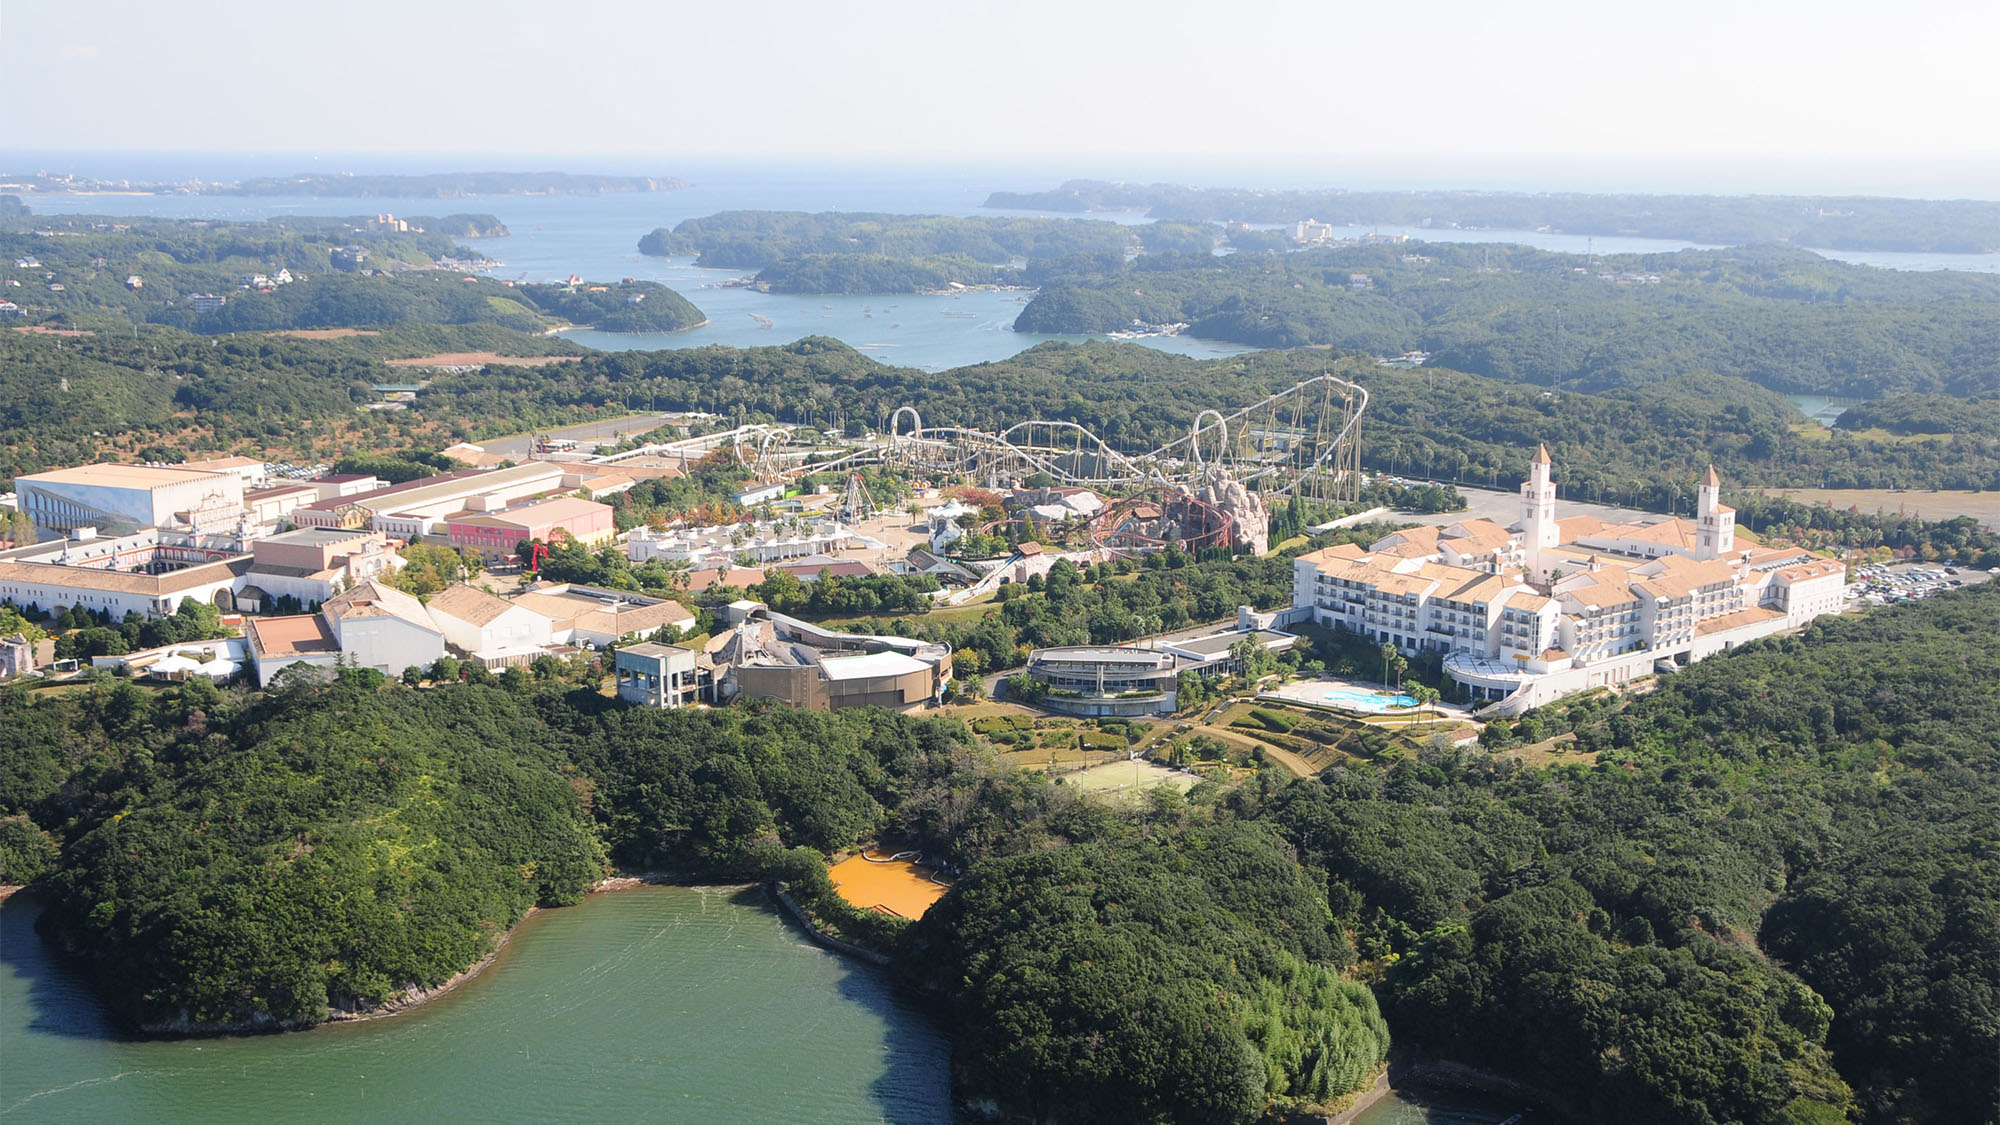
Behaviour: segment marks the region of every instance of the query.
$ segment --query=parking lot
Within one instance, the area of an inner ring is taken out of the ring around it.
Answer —
[[[1989,580],[1994,576],[1988,571],[1934,563],[1930,564],[1893,564],[1864,566],[1855,571],[1855,581],[1849,584],[1847,592],[1850,607],[1859,608],[1909,601]]]

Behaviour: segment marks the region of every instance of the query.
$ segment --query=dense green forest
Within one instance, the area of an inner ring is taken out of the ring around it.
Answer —
[[[2000,438],[2000,394],[1966,397],[1938,394],[1903,394],[1855,404],[1843,411],[1835,423],[1837,429],[1858,432],[1877,430],[1900,436],[1959,435],[1980,438]]]
[[[811,338],[771,349],[706,348],[592,355],[560,369],[440,377],[419,396],[419,408],[441,415],[484,420],[482,432],[516,432],[542,419],[641,403],[828,427],[838,418],[861,418],[883,427],[897,406],[915,405],[929,422],[997,429],[1033,417],[1079,421],[1118,447],[1150,450],[1181,435],[1204,407],[1233,408],[1328,370],[1362,382],[1373,395],[1365,426],[1364,464],[1371,469],[1504,488],[1519,480],[1537,443],[1549,443],[1564,496],[1687,512],[1696,475],[1712,460],[1732,486],[2000,488],[2000,441],[1974,434],[1907,438],[1806,427],[1791,402],[1741,379],[1695,373],[1600,394],[1544,388],[1434,368],[1394,369],[1313,348],[1198,361],[1127,343],[1043,344],[1006,360],[934,373],[881,365],[838,341]]]
[[[1627,388],[1701,371],[1739,377],[1780,392],[1871,397],[1901,391],[1989,393],[2000,387],[2000,278],[1980,274],[1895,272],[1829,261],[1805,251],[1767,248],[1654,255],[1584,257],[1505,246],[1425,244],[1419,253],[1377,246],[1273,254],[1147,255],[1107,271],[1052,272],[1016,322],[1017,331],[1097,334],[1138,322],[1186,322],[1191,334],[1266,347],[1325,345],[1391,355],[1421,349],[1442,367],[1547,387],[1598,390]]]
[[[77,694],[0,693],[0,866],[45,887],[47,933],[98,966],[112,1004],[139,1023],[175,1028],[314,1019],[442,980],[477,958],[528,906],[573,901],[606,866],[733,878],[777,875],[853,936],[887,950],[953,1012],[958,1090],[1030,1118],[1058,1105],[1081,1120],[1251,1121],[1268,1106],[1314,1106],[1372,1073],[1392,1033],[1400,1051],[1495,1068],[1581,1120],[1782,1122],[1993,1121],[2000,962],[1991,810],[2000,790],[2000,588],[1986,586],[1749,645],[1676,674],[1648,697],[1561,707],[1584,758],[1543,770],[1444,744],[1294,781],[1272,772],[1119,807],[1003,765],[960,723],[867,711],[824,715],[766,706],[675,713],[625,708],[547,668],[417,689],[351,670],[328,682],[289,681],[262,695],[192,683],[156,693],[110,679]],[[902,839],[963,875],[921,924],[845,915],[826,899],[821,858],[869,839]]]
[[[949,285],[1040,285],[1052,274],[1116,271],[1131,253],[1209,255],[1222,245],[1238,250],[1282,250],[1286,244],[1281,233],[1168,221],[1132,226],[1078,219],[974,218],[880,214],[737,211],[684,221],[673,229],[659,228],[640,239],[640,251],[652,255],[696,255],[703,267],[757,269],[756,283],[772,292],[883,295],[939,290]]]
[[[1369,470],[1500,488],[1520,479],[1535,445],[1549,443],[1563,495],[1679,513],[1690,509],[1696,477],[1712,460],[1731,487],[2000,488],[2000,438],[1972,426],[1952,435],[1807,427],[1785,399],[1737,379],[1693,375],[1610,393],[1555,392],[1428,367],[1407,372],[1310,349],[1197,361],[1130,344],[1043,345],[1004,361],[934,373],[887,367],[833,340],[810,339],[776,348],[594,353],[571,365],[437,374],[406,413],[356,413],[374,383],[407,381],[408,371],[381,365],[380,358],[482,348],[536,354],[581,350],[557,339],[518,336],[492,325],[405,326],[368,335],[319,341],[272,337],[200,338],[155,326],[132,338],[108,331],[75,339],[0,332],[0,471],[8,476],[112,455],[167,461],[233,449],[290,450],[356,426],[326,460],[369,450],[409,448],[426,432],[431,446],[627,412],[635,404],[831,427],[839,417],[883,424],[898,405],[915,404],[930,422],[998,428],[1032,416],[1078,421],[1128,449],[1152,448],[1182,434],[1202,407],[1241,404],[1329,369],[1370,387],[1363,459]],[[1978,527],[1944,532],[1929,523],[1847,513],[1839,517],[1842,546],[1940,546],[1991,549]],[[1752,530],[1778,523],[1837,529],[1794,505],[1744,517]],[[663,498],[662,505],[679,513],[711,497]]]
[[[276,459],[303,454],[319,441],[333,441],[342,424],[360,427],[346,442],[366,441],[371,449],[406,448],[425,421],[410,413],[358,412],[358,407],[375,399],[370,384],[408,382],[409,370],[385,365],[388,358],[456,351],[498,350],[521,355],[574,353],[580,349],[556,338],[527,337],[490,324],[454,326],[406,325],[338,339],[302,339],[279,336],[200,337],[153,324],[64,337],[0,331],[0,477],[79,464],[102,458],[172,461],[245,449]]]
[[[75,702],[29,701],[18,688],[6,694],[4,806],[62,834],[61,862],[47,880],[46,933],[102,971],[112,1007],[141,1027],[178,1030],[311,1025],[336,1008],[370,1007],[405,989],[437,986],[478,959],[530,906],[574,903],[600,874],[603,857],[575,792],[551,758],[519,738],[526,708],[504,695],[476,692],[378,693],[364,681],[322,688],[300,685],[251,699],[195,682],[157,698],[121,680]]]
[[[756,286],[771,292],[789,294],[876,295],[920,293],[947,289],[953,286],[1022,285],[1020,270],[987,264],[966,255],[947,255],[907,258],[857,253],[853,254],[806,254],[777,260],[757,272]]]
[[[1784,242],[1822,248],[1979,253],[2000,250],[2000,203],[1971,200],[1921,200],[1874,197],[1729,196],[1439,191],[1252,190],[1073,180],[1047,192],[993,192],[984,205],[990,208],[1078,213],[1094,211],[1148,211],[1154,218],[1212,222],[1292,223],[1307,219],[1349,226],[1385,224],[1442,229],[1554,230],[1574,234],[1637,236],[1718,244]]]
[[[961,218],[870,213],[747,211],[728,211],[652,231],[640,240],[639,252],[651,255],[699,255],[698,265],[713,268],[761,269],[785,260],[810,255],[875,255],[906,259],[963,256],[982,263],[1004,265],[1016,259],[1107,252],[1123,255],[1131,239],[1126,228],[1111,222],[1014,218]]]

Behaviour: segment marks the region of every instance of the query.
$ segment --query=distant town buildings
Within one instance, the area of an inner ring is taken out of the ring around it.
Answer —
[[[1293,241],[1306,245],[1315,245],[1335,241],[1335,228],[1331,225],[1306,218],[1296,223],[1292,232]]]

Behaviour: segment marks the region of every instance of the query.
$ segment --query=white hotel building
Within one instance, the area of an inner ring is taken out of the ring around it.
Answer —
[[[1844,565],[1803,550],[1736,545],[1733,510],[1719,503],[1720,484],[1712,468],[1699,491],[1697,519],[1612,526],[1589,516],[1557,521],[1550,460],[1543,447],[1521,488],[1522,518],[1512,530],[1485,519],[1395,532],[1367,548],[1343,544],[1295,559],[1294,614],[1415,653],[1441,652],[1446,672],[1480,699],[1506,701],[1502,711],[1521,711],[1575,691],[1621,683],[1653,672],[1664,662],[1682,665],[1750,640],[1795,627],[1843,606]]]

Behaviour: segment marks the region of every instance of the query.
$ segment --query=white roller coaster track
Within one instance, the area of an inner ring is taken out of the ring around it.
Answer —
[[[1334,471],[1338,452],[1355,437],[1370,396],[1361,385],[1323,373],[1226,415],[1215,409],[1202,410],[1186,435],[1140,456],[1123,453],[1078,423],[1036,419],[1015,424],[997,434],[963,427],[926,427],[916,407],[902,406],[892,414],[886,437],[877,444],[822,461],[804,462],[808,450],[788,448],[791,430],[780,425],[737,434],[734,450],[742,463],[769,476],[784,479],[881,463],[907,471],[979,476],[981,470],[1013,477],[1043,473],[1065,485],[1110,488],[1202,483],[1223,472],[1269,496],[1288,496],[1306,479]],[[1261,442],[1282,427],[1285,450],[1279,458],[1260,448],[1245,457],[1241,446]],[[1305,422],[1316,408],[1312,421],[1318,431],[1306,442]],[[1338,428],[1329,436],[1325,431],[1338,409]],[[1287,426],[1279,418],[1288,406],[1293,418]]]

